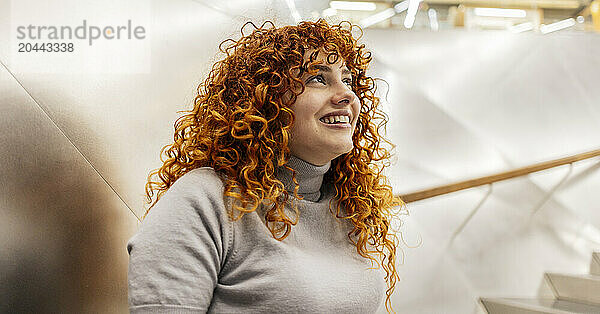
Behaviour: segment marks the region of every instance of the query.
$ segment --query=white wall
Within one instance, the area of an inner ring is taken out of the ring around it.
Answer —
[[[389,171],[395,191],[402,193],[498,172],[596,149],[600,146],[600,77],[600,38],[597,34],[559,33],[544,36],[533,34],[509,34],[500,32],[468,33],[459,31],[433,32],[400,32],[389,30],[367,30],[366,40],[374,50],[376,61],[373,71],[390,83],[388,99],[391,125],[389,135],[397,146],[398,163]],[[516,179],[494,184],[490,195],[485,199],[489,187],[482,187],[409,204],[406,235],[415,243],[421,238],[424,244],[416,249],[407,248],[405,262],[400,271],[405,280],[400,282],[395,301],[403,313],[464,313],[474,308],[476,296],[536,296],[544,271],[584,273],[588,271],[592,250],[600,247],[600,216],[598,209],[600,181],[599,162],[596,158],[574,164],[571,172],[564,166]],[[454,233],[479,203],[478,211],[453,242],[449,243]]]

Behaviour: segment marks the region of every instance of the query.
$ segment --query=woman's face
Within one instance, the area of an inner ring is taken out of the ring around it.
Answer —
[[[352,76],[341,57],[334,65],[327,62],[327,53],[320,49],[317,59],[324,62],[311,68],[319,70],[314,74],[304,73],[300,79],[305,83],[305,91],[298,96],[296,101],[291,107],[295,114],[295,122],[291,130],[289,145],[290,150],[293,155],[315,165],[323,165],[341,155],[350,151],[353,147],[352,137],[357,121],[360,109],[360,102],[351,88]],[[305,55],[305,63],[309,57],[315,50],[309,50]]]

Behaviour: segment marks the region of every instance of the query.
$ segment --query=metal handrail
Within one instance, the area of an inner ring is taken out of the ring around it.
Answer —
[[[595,157],[600,156],[600,149],[598,149],[567,157],[540,163],[524,167],[509,171],[477,178],[425,189],[418,191],[401,195],[397,195],[406,203],[412,202],[454,192],[479,186],[488,184],[521,176],[555,167],[560,166]]]

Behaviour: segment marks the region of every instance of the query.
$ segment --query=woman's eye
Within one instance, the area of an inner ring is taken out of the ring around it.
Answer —
[[[325,84],[325,80],[322,75],[319,74],[319,75],[314,76],[310,78],[309,78],[308,82],[317,81],[317,82]]]
[[[326,84],[326,81],[324,77],[320,74],[309,78],[307,82],[312,82],[314,81],[322,84]],[[341,81],[348,86],[352,87],[352,79],[350,78],[346,78]]]

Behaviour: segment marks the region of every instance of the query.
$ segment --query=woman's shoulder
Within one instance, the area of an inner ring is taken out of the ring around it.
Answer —
[[[223,185],[223,181],[220,175],[211,167],[200,167],[191,170],[187,172],[178,179],[176,181],[173,186],[178,185],[186,185],[186,186],[191,184],[195,186],[206,187],[218,187]]]
[[[165,193],[164,198],[169,199],[176,198],[181,199],[182,197],[185,199],[206,198],[204,197],[215,198],[223,195],[224,184],[219,174],[212,167],[200,167],[187,172],[175,181],[171,187]]]
[[[218,174],[213,168],[207,167],[202,167],[188,171],[174,182],[157,202],[154,207],[149,213],[149,218],[152,214],[157,215],[162,212],[166,215],[171,215],[175,213],[180,217],[195,217],[199,216],[203,217],[214,216],[217,212],[209,209],[223,206],[223,184]]]

